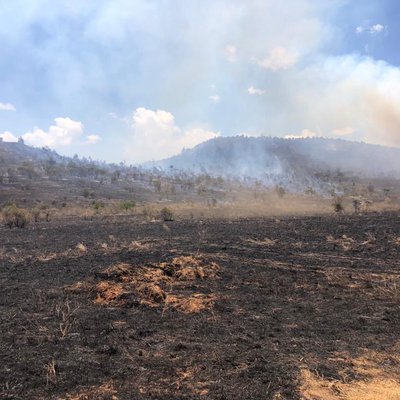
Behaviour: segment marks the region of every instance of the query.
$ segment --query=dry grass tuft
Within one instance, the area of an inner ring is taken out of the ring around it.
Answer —
[[[137,288],[137,292],[140,296],[143,304],[154,305],[154,303],[159,304],[164,302],[167,296],[164,291],[161,287],[155,284],[149,283],[144,283]]]
[[[131,251],[135,251],[133,250],[140,251],[146,251],[151,249],[151,245],[148,243],[142,243],[139,241],[133,241],[128,245],[128,249]]]
[[[132,270],[132,266],[130,264],[122,263],[118,263],[120,264],[113,265],[103,270],[100,275],[105,278],[110,279],[118,279],[124,276],[126,276],[130,275]]]
[[[399,302],[400,300],[400,277],[398,276],[390,276],[385,279],[382,280],[381,284],[375,287],[375,291],[380,295],[380,297],[391,299],[392,301]]]
[[[166,300],[166,304],[186,314],[198,313],[205,310],[209,310],[213,308],[216,300],[217,299],[215,295],[195,294],[188,297],[169,295]]]
[[[71,293],[79,293],[91,291],[93,287],[93,285],[88,282],[82,281],[78,281],[72,285],[68,285],[64,287],[64,290]]]
[[[271,247],[276,245],[278,241],[277,239],[264,238],[263,240],[247,239],[244,241],[251,244],[259,245],[257,246]]]
[[[56,253],[48,253],[50,254],[46,254],[40,255],[37,257],[38,261],[43,262],[51,261],[52,260],[56,259],[59,255]]]
[[[106,281],[102,281],[96,285],[95,288],[97,295],[96,299],[94,301],[96,304],[110,306],[110,305],[115,306],[124,306],[126,302],[120,298],[126,293],[126,292],[121,284],[113,282]]]
[[[192,395],[199,396],[205,396],[209,394],[209,389],[206,388],[211,382],[207,382],[199,381],[198,377],[199,377],[200,370],[198,368],[191,367],[183,369],[178,369],[176,372],[177,378],[174,384],[178,390],[184,389],[185,391],[189,391]]]
[[[48,362],[50,363],[45,364],[44,368],[46,377],[46,385],[48,385],[51,383],[55,384],[57,381],[57,377],[56,364],[54,360],[55,359],[53,359]]]
[[[346,235],[341,235],[343,236],[337,239],[336,239],[332,236],[330,235],[326,237],[328,242],[333,244],[335,248],[337,247],[341,247],[344,251],[348,251],[352,250],[356,248],[357,244],[354,239],[351,238]]]
[[[398,237],[394,239],[393,242],[395,245],[400,246],[400,237]]]
[[[79,243],[76,247],[77,250],[83,253],[85,253],[87,251],[87,247],[82,243]]]
[[[172,261],[160,264],[160,266],[164,271],[167,276],[170,276],[179,280],[212,279],[216,279],[219,268],[217,264],[212,262],[207,264],[203,259],[199,257],[189,256],[182,256],[180,257],[175,257]]]

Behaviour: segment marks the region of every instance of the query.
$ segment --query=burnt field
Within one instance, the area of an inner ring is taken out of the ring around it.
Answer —
[[[0,399],[11,399],[358,399],[398,399],[400,395],[400,272],[400,217],[396,212],[358,216],[331,216],[273,219],[208,220],[202,221],[144,222],[133,216],[96,217],[92,220],[69,219],[31,225],[24,229],[0,229]]]

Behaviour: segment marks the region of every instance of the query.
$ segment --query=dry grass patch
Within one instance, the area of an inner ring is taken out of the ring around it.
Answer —
[[[400,400],[400,383],[394,379],[375,378],[364,381],[358,381],[350,383],[345,383],[334,381],[330,381],[321,377],[314,373],[307,370],[302,370],[301,375],[301,399],[306,400]]]
[[[355,249],[357,245],[356,241],[350,237],[346,235],[342,235],[340,238],[336,239],[331,235],[327,236],[327,241],[328,243],[332,243],[335,249],[337,247],[341,248],[345,251],[349,251]]]
[[[112,252],[117,251],[122,249],[126,249],[130,251],[149,251],[152,247],[152,243],[143,243],[139,241],[117,241],[115,237],[110,234],[109,240],[111,241],[107,242],[98,243],[98,245],[102,251],[107,252]]]
[[[317,374],[307,369],[302,369],[300,373],[300,380],[301,384],[300,389],[301,399],[306,400],[400,400],[400,377],[399,373],[400,365],[400,357],[396,351],[392,353],[380,353],[369,351],[359,358],[353,359],[348,357],[340,358],[348,362],[353,373],[351,374],[361,378],[350,380],[348,378],[348,370],[338,371],[342,378],[341,380],[331,380]]]
[[[381,297],[391,299],[392,301],[399,302],[400,300],[400,276],[385,276],[381,281],[379,285],[375,285],[375,290],[377,294]]]
[[[133,241],[128,245],[128,249],[132,251],[134,250],[139,251],[147,251],[151,249],[151,244],[147,243],[142,243],[138,241]]]
[[[50,254],[46,254],[40,255],[37,257],[38,261],[43,262],[51,261],[52,260],[56,259],[59,255],[56,253],[48,253]]]
[[[62,397],[58,397],[57,400],[89,400],[93,399],[100,400],[118,400],[117,391],[114,387],[113,382],[108,382],[110,383],[105,383],[98,387],[94,386],[87,388],[85,388],[74,394],[68,394]]]
[[[359,272],[350,271],[345,269],[339,270],[331,269],[333,270],[326,270],[322,272],[325,277],[330,284],[343,288],[350,289],[359,289],[363,290],[363,293],[372,297],[384,299],[389,301],[400,302],[400,275],[392,274],[384,274]]]
[[[368,281],[364,275],[365,274],[350,273],[348,271],[341,269],[328,269],[321,271],[324,276],[329,284],[335,286],[342,288],[355,289],[365,289],[366,283]]]
[[[252,244],[253,244],[266,247],[271,247],[276,245],[278,241],[277,239],[264,238],[263,240],[247,239],[245,239],[245,242]]]
[[[200,293],[195,293],[187,295],[181,295],[177,289],[185,289],[185,282],[192,282],[196,280],[216,279],[219,266],[213,262],[206,262],[203,257],[183,256],[174,258],[170,261],[158,264],[135,266],[123,263],[110,266],[96,275],[102,280],[96,284],[88,282],[78,282],[73,285],[66,286],[64,290],[72,293],[76,293],[84,291],[95,294],[94,303],[102,306],[125,307],[135,304],[140,304],[151,307],[170,307],[184,313],[196,313],[212,308],[217,297]]]
[[[202,372],[198,368],[191,367],[184,369],[180,369],[176,371],[177,379],[174,383],[178,390],[182,390],[189,391],[192,395],[201,396],[205,396],[209,394],[209,390],[207,387],[213,382],[202,382],[198,380],[199,373]]]

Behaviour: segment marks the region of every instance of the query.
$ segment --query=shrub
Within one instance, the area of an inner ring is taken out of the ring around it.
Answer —
[[[344,211],[343,201],[342,199],[338,197],[339,198],[335,198],[332,204],[333,209],[335,213],[340,213]]]
[[[44,213],[46,222],[49,222],[50,220],[50,210],[49,206],[44,204],[40,208],[43,212]]]
[[[38,208],[34,208],[31,210],[31,214],[34,222],[39,222],[41,214],[41,210]]]
[[[285,197],[284,196],[286,193],[285,189],[281,186],[276,185],[275,190],[279,198]]]
[[[142,213],[143,217],[147,219],[148,220],[152,220],[156,218],[156,214],[154,210],[150,207],[146,207],[148,206],[144,207]]]
[[[105,206],[105,204],[103,202],[97,201],[93,201],[92,204],[92,206],[96,213],[100,211],[101,208],[102,210]]]
[[[162,220],[167,221],[172,221],[174,220],[174,216],[173,212],[170,208],[166,207],[165,207],[160,211],[160,215],[162,219]]]
[[[135,201],[122,201],[119,206],[122,210],[126,211],[126,212],[134,209],[136,205]]]
[[[360,211],[362,203],[361,200],[357,199],[353,199],[352,203],[353,205],[355,215],[356,213],[357,215]]]
[[[5,225],[11,229],[11,228],[15,227],[19,228],[23,228],[29,223],[31,219],[31,215],[26,209],[20,208],[13,204],[4,208],[2,212],[3,214],[3,220]]]

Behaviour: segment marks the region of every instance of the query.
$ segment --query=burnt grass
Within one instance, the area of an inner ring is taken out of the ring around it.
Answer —
[[[349,354],[355,357],[364,349],[386,352],[398,341],[400,332],[399,254],[400,218],[397,212],[359,216],[332,216],[273,219],[257,219],[156,222],[142,222],[132,217],[106,217],[89,220],[74,219],[33,224],[24,229],[0,228],[0,399],[299,399],[299,369],[305,367],[328,379],[340,379],[339,371],[348,368],[348,380],[358,378],[338,354]],[[102,280],[102,271],[121,262],[134,266],[156,265],[176,257],[198,255],[219,266],[218,277],[214,279],[200,279],[181,283],[172,290],[182,296],[198,293],[216,296],[213,306],[196,313],[186,313],[164,305],[149,306],[134,298],[120,306],[96,304],[94,290],[69,290],[78,283],[95,285]],[[76,249],[81,242],[87,249]]]

